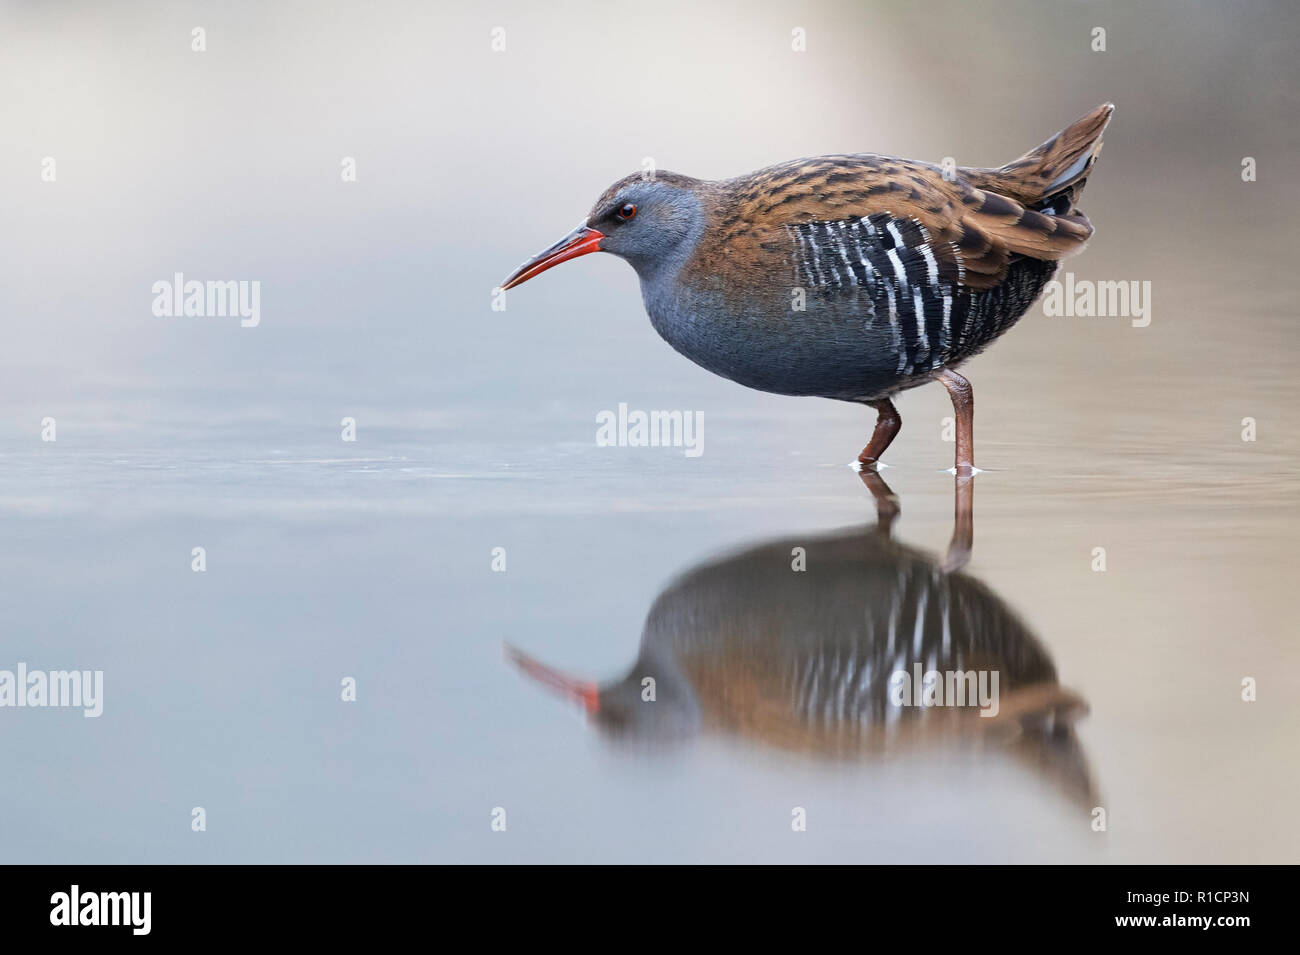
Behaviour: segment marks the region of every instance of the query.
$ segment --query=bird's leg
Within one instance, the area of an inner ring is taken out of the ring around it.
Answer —
[[[938,373],[937,377],[948,390],[955,412],[956,436],[955,473],[959,476],[973,475],[975,471],[973,461],[973,415],[974,411],[973,392],[968,380],[956,372],[946,369]]]
[[[954,525],[953,534],[941,569],[946,572],[954,572],[965,566],[969,559],[973,545],[973,491],[974,479],[973,475],[959,475],[955,476]]]
[[[876,401],[865,402],[871,407],[877,410],[878,414],[876,425],[869,443],[859,456],[859,461],[864,469],[875,469],[879,458],[891,443],[901,428],[901,418],[890,400],[886,398]]]
[[[893,522],[900,512],[898,498],[876,470],[865,469],[859,472],[859,476],[875,500],[877,515],[876,529],[882,536],[887,538],[891,535]]]

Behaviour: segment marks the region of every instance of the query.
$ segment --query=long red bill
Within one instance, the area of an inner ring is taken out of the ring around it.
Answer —
[[[555,244],[523,264],[502,283],[501,288],[506,291],[553,267],[576,257],[600,250],[600,241],[606,237],[603,233],[583,225],[579,226]]]
[[[599,709],[599,686],[593,681],[579,680],[546,665],[528,656],[514,647],[506,645],[506,653],[522,672],[539,682],[557,690],[567,698],[575,700],[583,704],[588,713],[596,713]]]

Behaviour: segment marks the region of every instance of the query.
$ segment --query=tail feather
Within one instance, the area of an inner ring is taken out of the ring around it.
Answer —
[[[1076,201],[1102,148],[1102,136],[1114,110],[1113,104],[1107,103],[1096,108],[1044,143],[1018,159],[998,169],[964,168],[959,172],[974,187],[1014,199],[1029,209],[1055,215],[1067,215],[1075,211]]]

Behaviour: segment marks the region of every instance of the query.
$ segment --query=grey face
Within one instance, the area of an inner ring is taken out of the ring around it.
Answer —
[[[587,220],[557,242],[518,267],[501,285],[501,289],[510,289],[566,261],[597,251],[609,252],[630,262],[643,280],[669,274],[689,256],[704,228],[705,216],[696,191],[699,181],[675,174],[662,173],[660,179],[644,180],[637,176],[630,176],[612,185],[597,202]]]
[[[688,188],[659,180],[644,180],[630,177],[611,188],[593,208],[586,222],[587,227],[603,234],[599,249],[627,259],[639,272],[651,271],[662,264],[677,261],[688,255],[703,226],[703,214],[699,198]]]

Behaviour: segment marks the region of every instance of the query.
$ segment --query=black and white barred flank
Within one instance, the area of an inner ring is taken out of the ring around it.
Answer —
[[[924,711],[895,706],[891,682],[899,672],[912,676],[918,663],[922,672],[952,673],[983,669],[998,670],[1001,691],[1008,692],[1041,682],[1056,682],[1055,666],[1031,634],[990,593],[963,580],[957,581],[920,561],[908,561],[899,565],[895,584],[885,601],[873,604],[867,612],[852,619],[852,627],[816,635],[801,645],[803,653],[789,660],[786,679],[794,712],[805,723],[826,727],[885,726],[924,715]]]
[[[787,227],[795,242],[795,280],[801,286],[833,296],[836,292],[865,291],[872,307],[868,322],[886,322],[897,359],[897,374],[907,376],[936,370],[971,357],[1005,331],[1030,307],[1054,272],[1057,263],[1021,257],[1013,261],[1003,282],[991,289],[975,291],[962,286],[963,270],[960,249],[952,242],[934,242],[918,220],[878,213],[871,216],[801,223]]]

